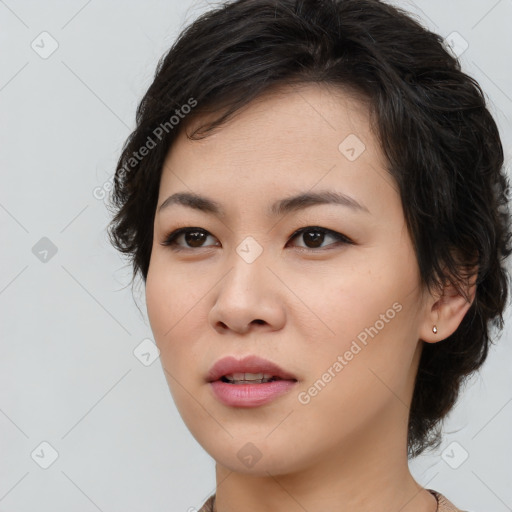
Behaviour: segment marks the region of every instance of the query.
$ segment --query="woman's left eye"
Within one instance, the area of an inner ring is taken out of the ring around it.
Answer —
[[[328,244],[327,245],[351,244],[355,243],[351,239],[340,233],[324,228],[316,226],[312,226],[304,228],[297,231],[292,235],[291,239],[301,236],[306,245],[300,246],[310,249],[324,248],[320,247],[324,242],[326,238],[334,239],[334,243]]]
[[[345,244],[355,244],[352,240],[340,233],[324,228],[317,226],[310,226],[298,230],[294,232],[290,239],[292,240],[301,236],[305,244],[297,246],[308,250],[323,249],[322,245],[329,237],[335,241],[326,246]],[[202,245],[208,237],[216,238],[207,231],[201,228],[195,228],[189,227],[176,230],[167,235],[161,245],[168,246],[177,251],[184,250],[190,250],[212,246]],[[182,236],[187,246],[177,243]],[[219,245],[218,243],[213,245]]]

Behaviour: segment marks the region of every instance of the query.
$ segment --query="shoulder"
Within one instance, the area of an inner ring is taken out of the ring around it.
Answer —
[[[438,503],[438,512],[468,512],[462,510],[458,508],[442,494],[432,489],[426,489],[433,494],[436,499]]]
[[[198,512],[214,512],[214,504],[215,494],[213,494],[207,499],[199,510]]]

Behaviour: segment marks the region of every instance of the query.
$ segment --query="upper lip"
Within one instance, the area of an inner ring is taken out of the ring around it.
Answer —
[[[217,361],[210,369],[207,376],[207,381],[212,382],[218,380],[223,376],[235,373],[261,373],[270,374],[274,377],[278,377],[287,380],[298,380],[292,374],[284,370],[276,364],[270,361],[255,355],[250,355],[240,359],[233,356],[224,357]]]

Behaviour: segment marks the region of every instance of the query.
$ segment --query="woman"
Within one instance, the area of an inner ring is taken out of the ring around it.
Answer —
[[[216,462],[217,491],[204,503],[201,512],[261,511],[392,510],[403,512],[458,511],[443,494],[420,486],[409,472],[408,459],[439,445],[442,420],[454,405],[461,385],[486,359],[492,326],[501,327],[509,286],[504,261],[512,250],[501,140],[478,84],[465,74],[439,38],[399,10],[377,0],[236,0],[206,13],[183,32],[163,60],[137,111],[137,127],[126,143],[118,163],[113,196],[114,217],[109,232],[114,245],[132,258],[134,277],[140,272],[145,282],[148,315],[172,396],[188,429]]]

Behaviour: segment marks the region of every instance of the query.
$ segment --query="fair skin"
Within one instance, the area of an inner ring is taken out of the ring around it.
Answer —
[[[364,104],[342,90],[312,84],[267,94],[251,104],[213,134],[200,141],[188,141],[182,131],[167,156],[162,172],[146,291],[148,315],[172,396],[184,421],[195,438],[216,461],[216,508],[218,512],[275,512],[366,511],[435,512],[436,499],[412,478],[407,461],[407,421],[422,342],[435,343],[455,332],[470,304],[450,287],[435,296],[422,288],[412,243],[406,227],[397,186],[388,172]],[[243,356],[256,353],[298,376],[294,390],[265,405],[253,408],[230,407],[216,400],[205,378],[212,364],[225,355]],[[298,400],[351,345],[358,335],[377,321],[396,302],[402,306],[325,387],[306,404]],[[323,190],[349,195],[369,211],[333,204],[314,205],[274,217],[266,214],[272,202],[298,194]],[[219,216],[176,203],[157,211],[165,199],[176,192],[193,192],[217,201],[225,212]],[[208,233],[197,243],[183,235],[177,238],[178,251],[161,244],[170,232],[183,227],[200,228]],[[352,162],[337,148],[349,134],[355,134],[367,148]],[[237,253],[236,247],[250,235],[264,251],[250,264]],[[307,232],[291,237],[296,230],[313,226],[322,227],[346,236],[355,243],[339,243],[329,233],[318,239]],[[251,442],[262,456],[249,468],[236,453]]]

